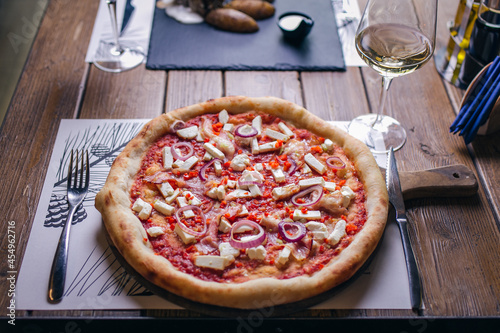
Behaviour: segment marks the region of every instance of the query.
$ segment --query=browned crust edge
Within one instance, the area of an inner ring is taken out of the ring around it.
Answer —
[[[301,300],[318,295],[348,280],[363,264],[375,249],[383,233],[387,219],[388,207],[388,197],[384,180],[372,155],[366,146],[341,130],[310,113],[306,109],[286,100],[273,97],[263,97],[253,98],[241,96],[232,96],[212,100],[178,109],[162,115],[148,122],[141,131],[125,148],[115,160],[102,190],[97,194],[95,204],[97,209],[101,212],[105,226],[113,243],[128,263],[141,275],[156,285],[182,297],[198,302],[233,308],[248,309],[284,304]],[[229,284],[202,281],[187,274],[179,272],[163,257],[154,255],[150,243],[144,241],[147,235],[140,221],[131,211],[129,193],[135,175],[139,169],[143,155],[155,140],[168,132],[172,123],[177,120],[185,121],[202,114],[219,112],[224,109],[234,114],[257,110],[277,116],[299,128],[304,128],[325,138],[329,138],[344,149],[348,157],[353,161],[366,191],[368,219],[363,229],[357,234],[352,243],[320,271],[310,276],[303,276],[285,280],[266,278],[254,280],[238,284]]]

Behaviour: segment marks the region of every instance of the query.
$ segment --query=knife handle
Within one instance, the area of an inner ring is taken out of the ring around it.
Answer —
[[[407,222],[406,218],[397,218],[398,225],[402,239],[403,249],[406,261],[406,266],[408,275],[410,290],[410,298],[412,309],[416,310],[420,309],[421,303],[422,292],[421,291],[421,285],[418,268],[414,254],[411,245],[408,231],[407,226]]]
[[[418,198],[441,197],[456,197],[471,196],[477,193],[478,187],[478,183],[474,174],[469,168],[464,165],[454,165],[420,171],[410,172],[400,172],[400,177],[403,194],[405,200]]]

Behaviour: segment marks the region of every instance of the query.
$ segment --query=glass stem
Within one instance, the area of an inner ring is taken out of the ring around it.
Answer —
[[[392,77],[382,76],[382,89],[379,102],[379,106],[377,111],[377,115],[375,120],[371,126],[373,127],[376,124],[381,121],[382,115],[385,105],[389,88],[392,81]]]
[[[116,10],[116,0],[107,0],[106,3],[107,3],[110,14],[113,33],[115,44],[115,48],[114,52],[118,53],[122,53],[123,51],[118,39],[119,36],[118,31],[117,19]]]

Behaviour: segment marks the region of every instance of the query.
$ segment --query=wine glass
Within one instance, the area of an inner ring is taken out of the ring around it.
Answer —
[[[108,0],[106,1],[110,15],[113,35],[114,43],[110,43],[105,41],[101,41],[95,57],[94,64],[96,67],[104,71],[117,73],[132,69],[144,62],[145,56],[141,48],[137,47],[125,47],[119,43],[119,35],[116,16],[116,0]]]
[[[373,153],[387,153],[391,146],[396,150],[402,147],[406,141],[406,132],[398,121],[388,116],[382,114],[388,91],[393,78],[411,73],[424,65],[431,57],[434,52],[437,14],[437,0],[369,0],[366,6],[356,33],[355,42],[357,52],[365,62],[382,76],[382,90],[377,113],[360,116],[351,121],[348,128],[348,133],[366,143]]]

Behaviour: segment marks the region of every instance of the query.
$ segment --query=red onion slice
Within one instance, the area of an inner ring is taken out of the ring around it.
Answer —
[[[194,151],[194,149],[191,143],[183,142],[179,142],[173,145],[172,144],[171,150],[172,156],[176,159],[178,159],[184,161],[186,160],[193,155]],[[177,148],[181,148],[184,147],[188,149],[188,153],[185,154],[181,156],[176,151]]]
[[[177,224],[183,231],[196,237],[199,237],[204,236],[207,230],[206,218],[203,212],[200,207],[192,205],[188,205],[180,208],[176,211],[175,215],[177,222]],[[191,229],[183,223],[180,214],[187,210],[192,210],[195,214],[197,213],[202,219],[201,223],[203,228],[202,231],[195,231]]]
[[[151,183],[158,184],[164,183],[170,179],[170,175],[166,172],[162,171],[159,171],[155,173],[155,174],[147,176],[144,177],[144,181]]]
[[[287,222],[283,221],[278,224],[278,229],[279,233],[284,240],[288,242],[297,242],[301,240],[306,234],[307,231],[305,226],[302,223],[298,222]],[[294,233],[293,234],[289,234],[290,229],[296,229]]]
[[[247,138],[253,137],[257,135],[258,134],[258,130],[252,126],[245,124],[246,125],[241,125],[235,128],[235,135],[240,137]]]
[[[230,238],[229,242],[231,246],[238,249],[242,249],[255,247],[261,244],[265,240],[266,236],[264,230],[260,225],[253,221],[249,220],[240,220],[232,225],[230,233]],[[251,238],[243,241],[238,239],[234,239],[234,232],[241,227],[246,225],[251,227],[256,230],[258,230],[258,234],[250,236],[243,236],[246,237],[251,237]]]
[[[206,181],[207,180],[206,173],[207,169],[217,160],[222,162],[221,160],[217,158],[213,158],[212,160],[205,164],[201,167],[199,173],[199,177],[202,181]]]
[[[289,175],[293,175],[297,170],[299,166],[298,165],[295,161],[296,160],[290,159],[289,158],[289,162],[293,165],[290,168],[290,170],[288,172]]]
[[[178,132],[176,131],[185,127],[185,123],[181,120],[177,120],[171,125],[170,129],[172,133]]]
[[[329,157],[326,161],[327,165],[333,169],[336,170],[344,169],[346,166],[342,159],[336,156],[331,156],[333,157]]]
[[[322,186],[318,185],[313,185],[315,186],[308,187],[308,188],[297,193],[293,196],[291,202],[295,205],[301,207],[305,206],[304,207],[313,205],[318,202],[321,198],[323,194],[323,190]],[[301,203],[297,202],[298,199],[304,197],[310,193],[315,191],[316,195],[316,196],[312,198],[309,202],[305,203]]]

